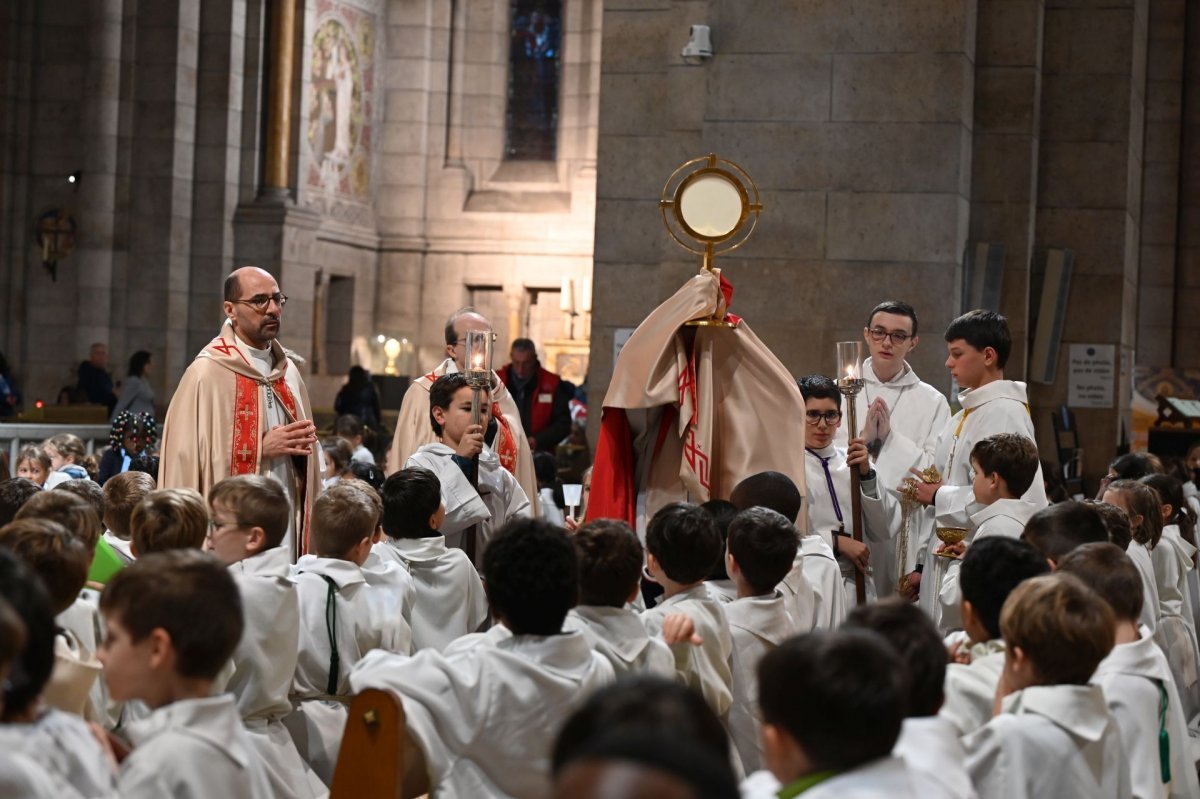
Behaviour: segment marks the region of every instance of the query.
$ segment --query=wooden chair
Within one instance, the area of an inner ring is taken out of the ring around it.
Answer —
[[[401,698],[390,690],[368,689],[357,695],[351,702],[333,778],[330,799],[360,799],[364,797],[383,799],[404,799],[421,796],[428,792],[428,781],[423,754],[406,735],[405,716]]]

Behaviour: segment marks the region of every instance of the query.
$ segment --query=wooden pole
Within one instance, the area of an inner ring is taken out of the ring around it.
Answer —
[[[851,514],[853,523],[852,536],[855,541],[863,542],[863,528],[861,498],[861,490],[859,469],[857,465],[850,468],[851,488]],[[852,440],[860,436],[857,423],[856,392],[844,395],[847,403],[848,440]],[[864,572],[855,565],[854,570],[857,605],[862,605],[866,603],[865,576]]]

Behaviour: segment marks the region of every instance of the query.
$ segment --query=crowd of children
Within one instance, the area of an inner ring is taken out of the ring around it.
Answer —
[[[1022,429],[1021,390],[1000,383],[1007,346],[994,318],[973,317],[953,324],[946,339],[968,399],[936,449],[944,471],[901,490],[890,478],[922,463],[930,448],[891,441],[877,403],[869,404],[869,428],[837,441],[843,399],[834,382],[817,374],[798,381],[805,404],[807,495],[779,471],[748,475],[724,499],[663,504],[636,531],[622,520],[539,519],[523,489],[487,443],[489,408],[472,419],[472,389],[458,373],[441,377],[430,387],[430,424],[437,438],[383,480],[354,417],[340,417],[325,452],[328,478],[308,518],[309,553],[294,560],[284,543],[291,517],[287,492],[270,476],[228,476],[204,496],[189,489],[160,489],[138,462],[152,429],[123,418],[100,484],[81,441],[64,435],[22,450],[15,477],[0,483],[0,795],[43,797],[323,797],[347,763],[369,768],[343,740],[351,701],[366,689],[385,689],[400,699],[404,722],[404,795],[444,797],[927,797],[1200,797],[1196,766],[1200,724],[1196,519],[1189,487],[1145,460],[1118,463],[1097,501],[1044,503],[1036,446],[1023,429],[981,430],[984,421]],[[931,531],[954,523],[964,540],[938,545]],[[905,339],[886,329],[875,339],[887,347]],[[911,521],[914,540],[905,549],[896,534]],[[873,549],[890,553],[884,576]],[[849,509],[862,504],[862,530]]]

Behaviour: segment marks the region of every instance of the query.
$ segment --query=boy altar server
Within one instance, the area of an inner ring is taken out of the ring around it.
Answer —
[[[410,652],[412,632],[404,617],[402,594],[387,586],[369,584],[361,568],[376,540],[378,511],[363,490],[345,483],[327,489],[314,503],[309,536],[318,554],[303,556],[293,568],[300,608],[299,649],[291,696],[294,711],[284,721],[302,757],[327,785],[331,782],[345,724],[351,667],[367,652],[378,648],[400,653]]]
[[[757,669],[760,660],[790,637],[810,631],[811,627],[803,628],[789,614],[790,603],[776,587],[791,569],[798,550],[798,533],[793,524],[781,515],[766,508],[756,507],[740,512],[729,524],[725,557],[726,569],[737,587],[737,599],[724,606],[733,644],[731,660],[733,703],[729,713],[729,731],[744,769],[749,772],[762,768],[763,751],[759,729],[762,720],[758,707]]]
[[[430,422],[439,442],[421,446],[407,461],[406,468],[421,467],[432,471],[440,482],[445,515],[441,528],[449,546],[465,549],[464,535],[474,528],[476,562],[478,562],[493,532],[511,518],[532,515],[529,499],[514,475],[504,468],[493,450],[484,443],[484,436],[491,410],[488,401],[482,402],[480,424],[471,423],[473,390],[462,373],[451,373],[438,378],[429,389]],[[478,458],[477,486],[471,484],[472,459]]]
[[[135,748],[123,762],[118,782],[118,794],[127,799],[212,796],[224,799],[268,799],[274,795],[240,718],[232,695],[210,696],[212,681],[234,653],[243,629],[241,600],[235,580],[215,557],[195,550],[175,550],[143,556],[111,578],[99,602],[107,633],[100,652],[111,696],[118,701],[143,700],[153,711],[148,717],[129,724],[124,731]]]
[[[412,575],[414,591],[411,621],[414,651],[432,647],[440,652],[455,639],[479,629],[487,621],[487,603],[482,583],[475,568],[461,549],[448,547],[440,529],[445,513],[439,480],[432,471],[414,466],[387,477],[381,491],[383,507],[381,522],[386,538],[373,546],[373,551],[381,560],[399,563]]]
[[[302,760],[283,721],[292,709],[289,695],[297,663],[300,618],[296,584],[290,579],[291,553],[282,546],[288,527],[290,511],[285,491],[278,481],[257,474],[222,479],[209,493],[211,521],[206,547],[227,565],[239,588],[244,612],[244,631],[233,657],[233,670],[225,689],[236,698],[238,710],[276,797],[316,797],[328,792]]]
[[[790,601],[789,613],[801,628],[832,629],[841,624],[846,615],[845,598],[840,569],[832,550],[818,534],[800,537],[799,548],[791,569],[777,587]],[[790,478],[779,472],[762,472],[743,479],[731,493],[731,502],[739,511],[754,507],[768,508],[793,521],[799,514],[803,503],[800,492]]]
[[[965,541],[955,545],[939,546],[936,550],[960,557],[970,543],[991,536],[1004,536],[1015,540],[1020,539],[1030,518],[1040,510],[1039,506],[1018,498],[1027,491],[1040,466],[1036,446],[1033,441],[1019,434],[1001,433],[986,438],[977,443],[971,453],[971,462],[974,475],[973,488],[976,501],[984,507],[971,516],[975,526]],[[942,630],[961,629],[959,574],[962,561],[951,560],[946,568],[939,586],[928,585],[937,591]]]
[[[863,364],[864,389],[855,397],[860,430],[855,432],[866,441],[869,450],[876,456],[881,490],[894,491],[908,475],[909,466],[915,463],[928,464],[934,461],[938,437],[950,416],[950,407],[943,392],[920,380],[906,359],[918,346],[918,322],[915,310],[907,303],[890,300],[879,304],[870,312],[863,334],[871,355]],[[883,598],[897,591],[897,540],[893,538],[875,544],[873,558],[877,595]],[[914,514],[910,524],[909,551],[903,553],[906,574],[910,570],[922,526],[933,524],[927,514]],[[846,447],[847,431],[844,427],[838,430],[838,444]]]
[[[955,725],[961,736],[983,726],[991,718],[996,690],[1004,665],[1005,646],[1000,627],[1001,610],[1012,590],[1026,579],[1050,572],[1045,558],[1027,543],[1000,537],[985,539],[970,547],[963,558],[960,576],[963,626],[968,640],[955,649],[955,660],[946,667],[944,698],[939,714]]]
[[[564,630],[581,630],[593,649],[608,660],[618,677],[634,673],[649,673],[669,678],[674,676],[674,656],[664,640],[649,636],[640,616],[627,606],[640,592],[644,555],[642,546],[633,530],[624,521],[603,519],[586,523],[571,537],[579,562],[580,604],[568,613]]]
[[[805,405],[805,463],[808,500],[807,510],[809,529],[819,534],[834,551],[841,569],[847,607],[857,605],[855,569],[863,573],[867,601],[873,601],[876,595],[869,542],[885,541],[900,527],[899,503],[887,491],[880,491],[865,442],[860,438],[853,439],[848,450],[837,446],[833,440],[842,420],[842,395],[834,380],[821,375],[808,375],[797,380]],[[853,467],[859,470],[863,529],[862,541],[854,540],[850,471]]]
[[[908,712],[892,754],[905,760],[912,775],[914,786],[920,796],[944,799],[974,799],[976,794],[963,765],[964,755],[957,730],[951,722],[937,715],[944,699],[944,677],[946,669],[946,650],[941,637],[926,615],[910,602],[896,598],[853,609],[846,621],[845,629],[864,629],[876,632],[888,641],[907,665],[909,673]]]
[[[1190,749],[1189,734],[1183,708],[1166,659],[1148,629],[1138,623],[1143,596],[1138,571],[1126,553],[1114,544],[1098,543],[1081,546],[1065,556],[1058,564],[1058,572],[1076,575],[1113,609],[1116,622],[1114,632],[1116,644],[1092,675],[1091,684],[1102,686],[1109,708],[1120,726],[1122,742],[1129,757],[1133,795],[1137,797],[1168,797],[1175,799],[1200,796],[1200,786]]]
[[[724,719],[732,704],[731,635],[723,604],[710,596],[704,581],[722,554],[718,529],[712,515],[695,504],[678,502],[665,505],[651,519],[646,532],[647,574],[665,590],[663,596],[655,607],[644,612],[642,619],[652,636],[663,632],[668,614],[684,614],[690,618],[703,643],[698,647],[684,641],[673,646],[676,670],[683,682],[700,692],[716,714]]]
[[[379,687],[397,692],[403,700],[406,728],[418,762],[409,771],[428,778],[414,787],[440,797],[546,797],[550,790],[550,755],[555,734],[564,721],[592,692],[615,679],[610,663],[592,650],[581,632],[563,632],[563,622],[578,593],[578,568],[574,547],[561,529],[533,519],[517,519],[498,531],[483,556],[483,580],[494,617],[511,631],[511,636],[486,639],[448,656],[428,648],[411,657],[374,651],[361,660],[349,678],[354,692]]]
[[[1129,763],[1117,723],[1107,706],[1102,688],[1088,684],[1097,666],[1113,648],[1115,617],[1108,605],[1072,574],[1055,574],[1031,578],[1015,588],[1003,607],[1000,626],[1007,646],[1004,667],[996,693],[993,717],[985,726],[963,739],[967,767],[981,799],[1019,799],[1054,796],[1058,799],[1092,799],[1099,797],[1126,799],[1131,796]]]
[[[941,473],[941,482],[917,482],[917,498],[922,504],[933,507],[936,527],[972,528],[971,515],[983,509],[974,496],[969,455],[978,441],[997,433],[1018,433],[1032,440],[1035,434],[1029,410],[1025,384],[1005,379],[1003,371],[1012,347],[1012,340],[1006,317],[998,313],[976,309],[952,321],[944,335],[948,352],[946,365],[960,390],[958,400],[962,409],[950,419],[940,433],[933,463]],[[934,541],[933,528],[925,528],[916,555],[914,572],[908,578],[909,589],[919,591],[921,604],[936,622],[940,622],[936,589],[921,590],[922,571],[932,572]],[[1040,466],[1028,490],[1021,497],[1040,508],[1047,504]],[[931,464],[925,462],[913,466],[920,469]]]
[[[907,686],[906,666],[888,642],[874,632],[859,629],[816,632],[790,639],[764,657],[759,666],[760,705],[764,721],[762,732],[768,774],[759,771],[742,783],[742,799],[761,799],[802,796],[806,799],[915,799],[918,795],[911,773],[902,759],[891,755],[902,726]]]

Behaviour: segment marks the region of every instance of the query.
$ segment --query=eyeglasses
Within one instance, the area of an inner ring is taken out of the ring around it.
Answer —
[[[244,524],[237,520],[220,522],[214,519],[210,519],[208,526],[208,532],[207,536],[210,538],[219,530],[224,527],[233,527],[237,528],[244,527]]]
[[[273,301],[282,309],[288,300],[287,296],[280,292],[268,295],[256,295],[250,298],[230,301],[236,304],[244,304],[254,308],[257,312],[261,313],[265,312]]]
[[[873,342],[882,342],[885,338],[890,339],[894,345],[902,345],[914,336],[906,332],[902,331],[889,331],[880,327],[868,328],[868,333]]]
[[[841,411],[833,410],[823,412],[814,410],[808,410],[805,414],[805,420],[808,425],[815,426],[819,425],[823,419],[828,426],[833,426],[839,423],[842,416]]]

